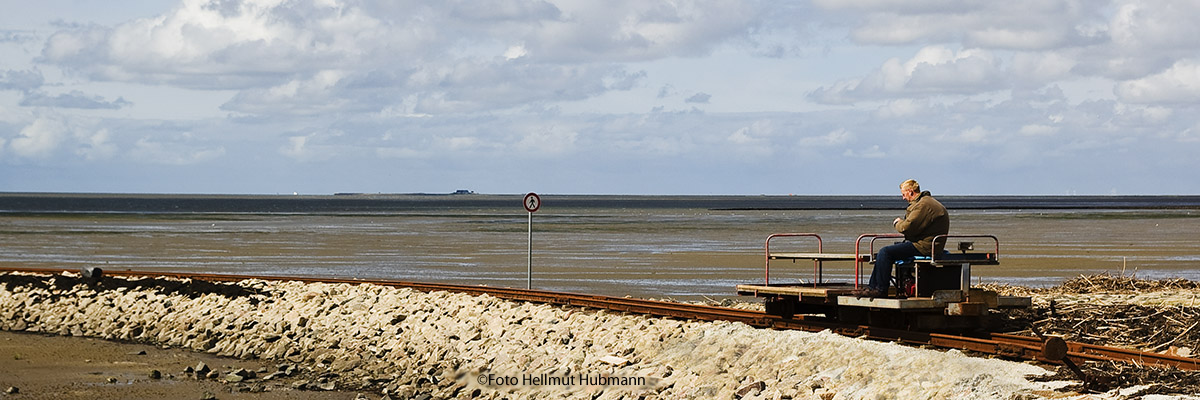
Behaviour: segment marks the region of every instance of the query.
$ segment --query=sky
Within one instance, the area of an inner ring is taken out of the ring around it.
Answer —
[[[446,193],[461,189],[482,193],[767,195],[896,194],[900,182],[911,177],[936,195],[1200,194],[1200,23],[1200,1],[966,0],[737,0],[486,1],[322,0],[0,0],[0,159],[0,192],[228,193],[233,194]]]

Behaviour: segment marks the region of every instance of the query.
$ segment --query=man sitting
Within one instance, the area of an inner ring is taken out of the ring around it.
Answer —
[[[927,191],[922,192],[917,181],[910,179],[900,184],[901,195],[909,204],[904,217],[895,219],[893,223],[896,230],[904,236],[904,241],[881,248],[877,253],[874,268],[868,286],[852,293],[859,297],[886,297],[892,278],[892,270],[895,261],[920,255],[929,256],[935,251],[940,251],[943,244],[939,244],[935,250],[933,240],[935,236],[948,234],[950,221],[946,208]]]

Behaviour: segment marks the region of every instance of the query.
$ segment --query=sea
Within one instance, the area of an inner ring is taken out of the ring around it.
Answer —
[[[763,283],[768,273],[764,250],[768,236],[777,233],[810,233],[816,236],[777,237],[770,242],[772,251],[853,253],[860,234],[893,234],[891,220],[902,215],[907,203],[898,196],[691,196],[541,195],[541,208],[532,213],[523,208],[523,194],[474,194],[196,195],[126,194],[0,193],[0,267],[129,270],[398,280],[496,286],[687,301],[737,298],[735,285]],[[998,252],[1000,265],[973,267],[973,281],[1047,287],[1078,276],[1103,273],[1151,279],[1181,278],[1200,281],[1200,196],[936,196],[951,211],[951,234],[975,236],[951,241],[970,241],[977,251]],[[816,278],[814,262],[770,261],[770,282],[811,282]],[[823,262],[820,281],[853,282],[857,267],[851,262]],[[896,239],[882,239],[872,245],[883,246]]]

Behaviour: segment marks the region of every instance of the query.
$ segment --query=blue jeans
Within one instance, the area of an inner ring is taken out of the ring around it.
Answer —
[[[886,292],[891,283],[893,266],[895,261],[911,257],[922,255],[911,242],[904,241],[896,244],[883,247],[878,251],[874,268],[869,283],[869,288],[872,289]]]

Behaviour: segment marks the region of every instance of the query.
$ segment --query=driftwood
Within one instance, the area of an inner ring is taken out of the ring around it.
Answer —
[[[1196,358],[1200,352],[1200,307],[1195,307],[1195,297],[1200,291],[1200,283],[1182,279],[1144,280],[1131,277],[1102,274],[1073,278],[1056,287],[1035,288],[990,284],[983,286],[1007,295],[1033,296],[1037,301],[1032,309],[1010,311],[1000,316],[998,330],[1016,333],[1032,334],[1032,326],[1044,334],[1060,336],[1069,341],[1130,348]],[[1136,395],[1183,393],[1188,394],[1200,393],[1200,372],[1118,363],[1092,363],[1084,365],[1085,372],[1094,379],[1087,383],[1087,390],[1107,391],[1113,388],[1149,385],[1147,389]],[[1137,295],[1151,292],[1168,292],[1173,298],[1186,300],[1150,305],[1128,303],[1129,296],[1091,296],[1096,295]],[[1047,379],[1074,380],[1074,374],[1066,370]]]

